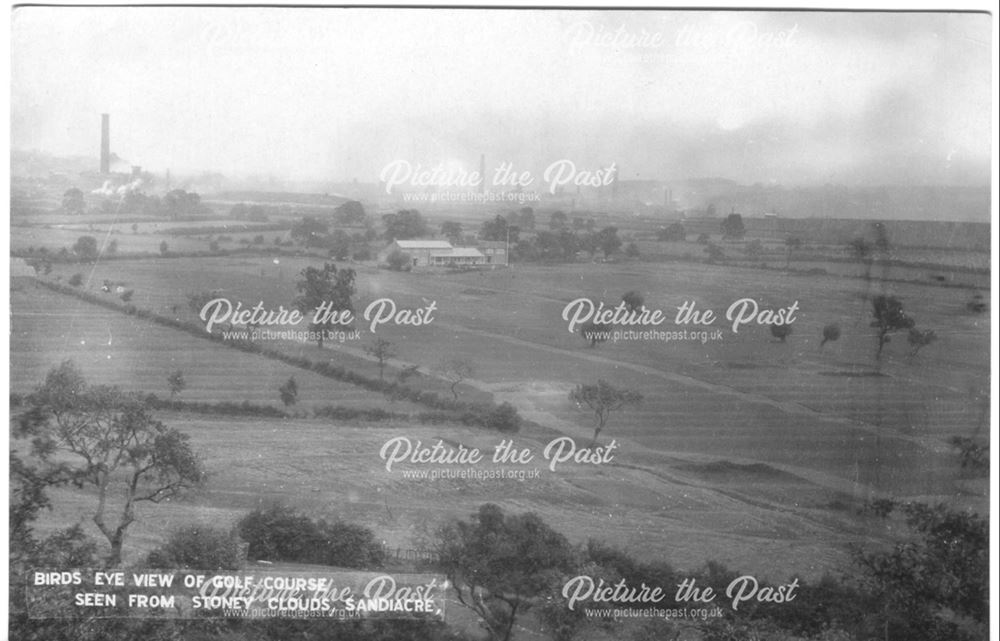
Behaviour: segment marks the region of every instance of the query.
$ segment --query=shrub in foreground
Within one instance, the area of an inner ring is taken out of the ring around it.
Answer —
[[[235,531],[229,531],[202,526],[184,526],[173,531],[165,544],[151,551],[147,558],[147,563],[150,567],[168,569],[181,568],[217,571],[242,569],[245,561],[244,545]]]
[[[314,520],[286,506],[277,505],[255,510],[243,518],[237,526],[239,534],[248,544],[248,558],[308,563],[356,568],[377,568],[384,564],[385,554],[381,545],[369,529],[359,525],[340,522],[330,523],[322,519]]]

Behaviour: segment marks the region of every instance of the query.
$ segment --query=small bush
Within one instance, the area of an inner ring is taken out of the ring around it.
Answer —
[[[777,339],[781,342],[786,342],[786,340],[792,333],[792,326],[787,324],[780,325],[774,324],[770,326],[770,331],[773,337]]]
[[[180,568],[213,571],[238,570],[242,568],[245,561],[244,544],[240,539],[235,530],[229,531],[200,526],[184,526],[172,532],[166,543],[150,552],[147,558],[148,567],[168,569]]]
[[[684,241],[686,237],[685,229],[681,223],[675,222],[668,226],[660,229],[657,234],[657,241]]]
[[[298,388],[293,375],[281,386],[278,389],[279,394],[283,404],[287,407],[293,405],[297,402],[298,392]]]
[[[69,284],[74,287],[78,287],[82,285],[83,281],[83,275],[80,273],[76,273],[71,276],[69,280]]]
[[[510,403],[504,402],[487,413],[484,423],[487,428],[493,429],[504,432],[517,432],[520,427],[521,419],[516,410]]]
[[[339,522],[329,523],[323,520],[314,521],[288,507],[276,505],[265,509],[258,509],[244,517],[238,524],[239,535],[248,543],[248,558],[329,565],[356,568],[377,568],[384,564],[386,554],[369,529],[359,525]]]
[[[387,256],[386,261],[389,268],[394,271],[409,271],[412,266],[412,258],[407,254],[396,249]]]

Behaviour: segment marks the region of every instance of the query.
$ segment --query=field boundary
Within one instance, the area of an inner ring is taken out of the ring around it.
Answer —
[[[448,399],[434,392],[417,390],[398,383],[372,378],[346,368],[287,354],[279,350],[267,348],[248,340],[224,340],[221,333],[208,333],[200,325],[167,317],[129,304],[119,304],[116,300],[103,297],[59,283],[54,283],[35,277],[35,282],[52,291],[74,297],[85,302],[142,319],[159,325],[178,330],[221,345],[274,360],[336,380],[354,385],[370,391],[380,392],[392,398],[406,399],[435,411],[415,415],[422,422],[443,422],[454,421],[470,426],[476,426],[512,432],[518,431],[522,420],[514,407],[508,403],[468,403]]]

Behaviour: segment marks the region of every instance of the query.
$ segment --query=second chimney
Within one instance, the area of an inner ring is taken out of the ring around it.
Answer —
[[[109,114],[101,114],[101,144],[100,171],[103,175],[110,173],[110,118]]]

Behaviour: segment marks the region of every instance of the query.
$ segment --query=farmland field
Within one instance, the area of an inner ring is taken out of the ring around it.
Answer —
[[[11,392],[25,394],[41,382],[48,371],[68,359],[74,361],[91,381],[132,391],[152,392],[163,398],[169,396],[167,376],[180,369],[188,386],[179,396],[181,400],[202,402],[249,401],[258,404],[282,406],[277,390],[291,375],[295,377],[299,391],[299,407],[306,409],[327,405],[368,408],[388,403],[383,395],[277,362],[231,349],[93,305],[34,285],[29,284],[12,291]],[[397,399],[388,409],[398,412],[410,412],[421,408]]]
[[[882,525],[855,513],[866,499],[882,496],[939,501],[983,510],[987,500],[986,481],[963,472],[948,441],[953,436],[981,435],[988,420],[989,316],[966,311],[971,290],[916,283],[887,282],[701,264],[640,262],[616,264],[518,265],[506,270],[463,273],[396,273],[357,263],[356,313],[385,296],[411,309],[436,301],[435,321],[420,327],[381,325],[376,334],[396,346],[387,377],[417,365],[419,387],[449,394],[435,367],[448,355],[463,354],[475,371],[459,388],[462,398],[511,402],[528,421],[516,441],[537,451],[562,434],[586,444],[593,434],[594,416],[568,401],[573,386],[604,379],[642,393],[642,404],[613,415],[600,440],[619,445],[611,466],[566,465],[529,480],[411,480],[383,469],[378,448],[395,435],[493,449],[501,435],[459,425],[427,426],[307,420],[210,419],[181,412],[164,419],[190,433],[216,475],[205,492],[152,513],[135,528],[133,555],[155,546],[169,526],[188,521],[232,523],[248,510],[274,500],[368,525],[391,546],[414,547],[441,518],[465,515],[489,500],[515,511],[535,511],[575,541],[596,537],[643,557],[692,568],[711,558],[748,571],[814,576],[844,566],[849,543],[882,536]],[[166,394],[166,374],[180,368],[190,383],[181,399],[278,403],[275,387],[294,373],[304,405],[337,404],[413,413],[414,406],[31,285],[13,291],[12,391],[28,392],[59,360],[74,358],[94,381]],[[85,276],[81,289],[96,294],[105,280],[133,290],[135,307],[183,321],[198,322],[186,298],[205,290],[247,305],[290,306],[299,272],[318,258],[260,255],[102,260],[93,265],[56,264],[46,279],[64,282],[76,271]],[[560,318],[566,303],[583,296],[614,305],[628,289],[641,292],[648,307],[663,309],[669,320],[660,329],[670,329],[677,306],[688,300],[721,316],[737,298],[751,297],[764,307],[799,306],[791,337],[778,343],[763,326],[748,324],[735,332],[720,320],[721,338],[685,340],[611,340],[591,347]],[[935,329],[940,339],[912,357],[903,337],[889,343],[878,361],[865,296],[882,292],[899,297],[920,328]],[[374,378],[379,369],[364,349],[375,337],[361,319],[362,340],[324,345],[278,340],[269,346],[316,361],[326,359]],[[79,495],[60,490],[61,505],[85,518]],[[823,327],[832,322],[843,328],[840,339],[820,347]]]

